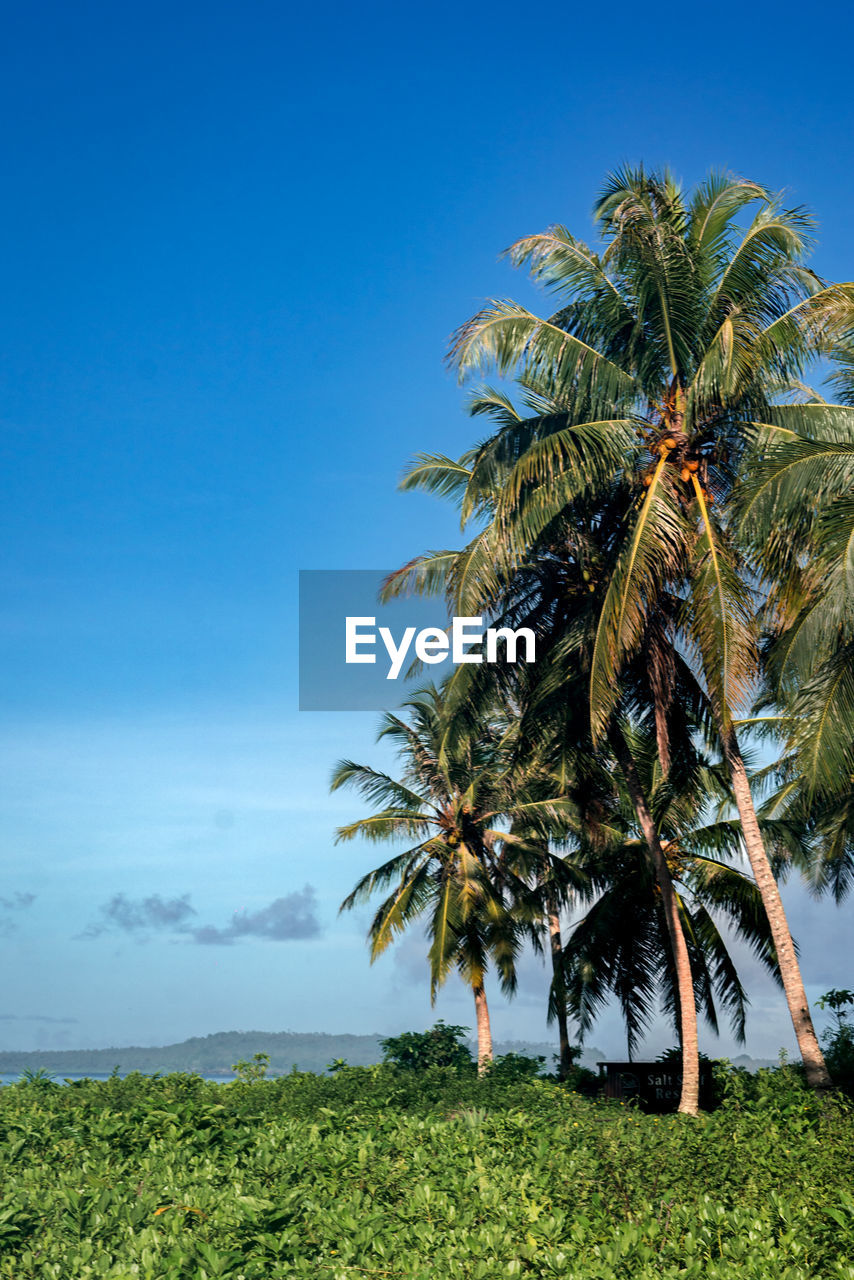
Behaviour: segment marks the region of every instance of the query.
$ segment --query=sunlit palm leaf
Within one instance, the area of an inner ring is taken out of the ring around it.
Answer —
[[[600,615],[592,657],[590,683],[591,716],[594,732],[599,738],[603,735],[619,695],[618,675],[626,659],[640,643],[650,602],[655,598],[669,576],[679,569],[685,546],[685,521],[665,478],[666,459],[662,457],[658,463],[628,539],[616,560]]]

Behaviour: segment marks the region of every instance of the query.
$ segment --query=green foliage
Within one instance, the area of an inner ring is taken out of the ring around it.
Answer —
[[[469,1068],[473,1065],[470,1051],[461,1039],[470,1029],[462,1026],[447,1025],[440,1019],[432,1028],[423,1032],[406,1032],[394,1037],[388,1037],[381,1041],[385,1063],[410,1070],[423,1071],[431,1067]]]
[[[841,1028],[847,1020],[849,1006],[854,1006],[854,992],[848,989],[831,989],[817,1000],[817,1006],[823,1010],[829,1008],[834,1014],[837,1029]]]
[[[845,1022],[839,1027],[826,1031],[822,1038],[827,1066],[833,1080],[837,1087],[845,1091],[849,1096],[854,1097],[854,1027]]]
[[[378,1065],[347,1068],[330,1077],[298,1072],[233,1088],[189,1074],[152,1078],[137,1076],[44,1089],[20,1083],[0,1089],[0,1279],[7,1280],[275,1280],[296,1277],[361,1280],[366,1276],[462,1280],[556,1277],[567,1280],[777,1280],[854,1280],[854,1139],[854,1114],[849,1106],[815,1100],[791,1068],[750,1077],[730,1071],[736,1086],[719,1111],[689,1123],[676,1116],[650,1117],[618,1104],[590,1102],[548,1079],[506,1080],[433,1067],[420,1072]]]
[[[822,1037],[827,1065],[835,1084],[850,1096],[854,1097],[854,1027],[848,1020],[850,1007],[854,1005],[854,991],[846,989],[833,989],[818,999],[817,1004],[821,1009],[829,1008],[834,1014],[835,1024],[824,1032]]]
[[[232,1065],[232,1070],[242,1083],[252,1083],[266,1077],[270,1064],[270,1054],[256,1052],[251,1059],[242,1059]]]
[[[21,1074],[19,1083],[37,1087],[47,1087],[55,1084],[52,1073],[40,1067],[35,1069],[25,1068]]]
[[[495,1057],[488,1066],[488,1074],[495,1079],[507,1081],[530,1080],[544,1075],[545,1059],[542,1055],[533,1056],[512,1052]]]

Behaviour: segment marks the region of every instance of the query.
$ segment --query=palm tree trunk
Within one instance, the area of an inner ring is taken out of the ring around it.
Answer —
[[[778,887],[769,862],[756,815],[746,769],[741,754],[735,730],[731,728],[722,735],[725,756],[729,767],[746,850],[753,874],[762,899],[772,935],[785,994],[808,1084],[815,1090],[824,1091],[833,1087],[812,1021],[798,961]]]
[[[679,913],[677,900],[666,859],[630,752],[619,730],[613,730],[611,740],[619,763],[651,858],[661,896],[672,952],[677,984],[679,1022],[682,1057],[682,1086],[678,1112],[696,1116],[699,1111],[699,1059],[696,1002],[689,954]]]
[[[557,911],[550,909],[548,917],[553,975],[553,987],[555,994],[554,1007],[559,1033],[560,1056],[558,1074],[560,1080],[567,1080],[572,1064],[572,1059],[568,1034],[560,921]]]
[[[485,990],[482,984],[474,987],[478,1052],[477,1072],[479,1076],[485,1075],[488,1064],[493,1060],[493,1048],[489,1015],[487,1000]]]
[[[653,704],[657,748],[660,767],[665,779],[669,776],[671,765],[670,742],[668,722],[668,710],[671,703],[674,679],[674,665],[673,652],[663,632],[661,621],[657,619],[650,635],[648,672]]]

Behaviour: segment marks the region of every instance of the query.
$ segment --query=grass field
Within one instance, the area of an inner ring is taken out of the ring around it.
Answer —
[[[0,1277],[131,1280],[272,1280],[293,1276],[348,1277],[465,1278],[562,1277],[566,1280],[657,1280],[670,1277],[757,1280],[854,1280],[854,1113],[847,1102],[821,1104],[803,1090],[793,1070],[729,1076],[724,1105],[699,1119],[647,1116],[619,1104],[591,1101],[549,1080],[486,1081],[440,1068],[422,1074],[377,1067],[347,1068],[330,1077],[298,1074],[252,1083],[214,1084],[186,1074],[58,1085],[37,1080],[0,1089],[3,1175],[0,1208]]]

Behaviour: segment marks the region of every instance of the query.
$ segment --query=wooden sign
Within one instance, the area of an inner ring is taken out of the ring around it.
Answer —
[[[681,1094],[682,1074],[679,1059],[665,1062],[597,1062],[603,1082],[604,1096],[626,1101],[633,1100],[645,1111],[657,1113],[676,1112]],[[710,1110],[713,1105],[711,1067],[701,1062],[699,1099],[701,1108]]]

